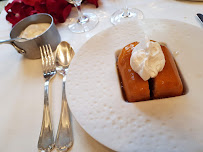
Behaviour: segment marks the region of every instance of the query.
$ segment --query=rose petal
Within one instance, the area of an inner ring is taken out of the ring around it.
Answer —
[[[11,24],[15,25],[17,22],[15,16],[15,14],[11,12],[8,12],[7,16],[6,14],[6,20],[10,22]]]
[[[35,8],[37,12],[42,13],[48,13],[48,9],[47,11],[46,5],[47,4],[43,3],[36,2],[34,8]]]
[[[7,14],[13,5],[13,3],[8,3],[6,7],[5,5],[5,12],[6,10]]]
[[[19,13],[14,14],[13,12],[8,12],[7,17],[6,15],[6,20],[8,20],[12,25],[13,26],[21,20],[26,17],[24,14],[22,8],[19,12]]]
[[[11,10],[14,14],[19,13],[22,8],[23,8],[24,4],[25,3],[14,3],[11,9]]]
[[[53,18],[55,24],[59,23],[57,19],[57,17],[55,13],[49,13]]]
[[[23,3],[22,2],[22,0],[13,0],[13,2]]]
[[[69,5],[68,6],[59,12],[57,13],[56,18],[56,19],[58,23],[62,23],[66,21],[66,19],[70,13],[72,7],[73,6]]]
[[[65,0],[47,0],[46,3],[46,7],[47,5],[48,12],[55,12],[56,13],[64,9],[68,4],[69,3]]]
[[[69,15],[72,9],[72,7],[73,6],[69,5],[63,10],[63,15],[64,23],[66,19]]]
[[[61,23],[65,22],[65,21],[71,10],[71,6],[72,7],[67,1],[63,0],[48,0],[45,2],[47,2],[46,4],[49,15],[50,13],[53,16],[55,23]]]
[[[14,7],[15,9],[17,4],[18,6],[16,7],[19,7],[19,5],[22,5],[21,0],[15,0],[11,3],[8,3],[6,7],[5,5],[5,10],[6,12],[11,11],[13,10],[10,10]]]
[[[27,16],[28,16],[38,13],[34,8],[34,7],[26,5],[23,7],[23,11],[26,17]]]
[[[24,4],[32,6],[34,6],[34,5],[36,1],[34,0],[23,0]]]
[[[23,0],[21,1],[25,3],[24,4],[31,6],[34,6],[36,2],[42,3],[40,2],[44,0]]]

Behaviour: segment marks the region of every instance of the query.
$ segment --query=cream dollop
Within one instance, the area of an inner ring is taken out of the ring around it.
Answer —
[[[142,42],[140,43],[133,49],[132,54],[130,60],[130,64],[133,70],[137,73],[138,73],[141,78],[145,81],[151,78],[155,78],[158,74],[158,72],[162,71],[165,65],[165,58],[163,52],[159,43],[157,42],[147,41],[149,42]]]
[[[20,36],[18,37],[23,38],[31,39],[36,37],[42,34],[43,33],[49,28],[50,24],[48,23],[40,23],[36,24],[32,24],[25,28],[25,30],[21,32]]]

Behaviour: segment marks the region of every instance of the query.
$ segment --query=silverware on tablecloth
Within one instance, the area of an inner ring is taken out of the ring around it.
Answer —
[[[203,14],[198,13],[197,15],[202,24],[203,24]]]
[[[62,98],[62,102],[60,120],[55,143],[55,147],[56,147],[58,151],[62,151],[67,150],[73,145],[73,135],[71,123],[70,118],[70,112],[69,107],[67,101],[66,95],[65,88],[66,77],[70,63],[75,53],[69,43],[68,43],[64,41],[57,46],[56,53],[56,66],[57,72],[63,76],[63,83]]]
[[[45,80],[44,89],[44,101],[43,118],[42,123],[41,130],[38,142],[38,147],[39,151],[43,152],[47,152],[51,151],[54,147],[54,139],[52,126],[50,114],[49,103],[49,82],[50,80],[56,73],[55,59],[53,55],[52,50],[50,45],[44,45],[40,47],[41,56],[42,60],[43,74]]]

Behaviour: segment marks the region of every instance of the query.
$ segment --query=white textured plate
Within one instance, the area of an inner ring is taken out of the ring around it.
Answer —
[[[157,100],[133,103],[128,103],[123,100],[122,96],[116,68],[116,62],[115,55],[117,50],[121,49],[127,44],[134,41],[139,41],[141,35],[138,28],[135,24],[128,23],[110,28],[100,33],[89,40],[80,50],[73,59],[70,69],[67,81],[67,96],[71,111],[78,122],[91,136],[104,145],[114,150],[125,152],[131,151],[135,152],[172,152],[196,152],[203,151],[203,85],[203,30],[194,26],[181,22],[170,20],[152,20],[145,20],[143,26],[151,39],[161,42],[165,42],[170,50],[176,54],[175,58],[188,88],[187,94],[179,97]]]

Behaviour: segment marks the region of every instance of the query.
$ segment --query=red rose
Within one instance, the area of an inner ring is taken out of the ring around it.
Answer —
[[[46,13],[51,14],[54,19],[54,22],[57,23],[63,23],[69,15],[71,11],[71,9],[73,5],[69,4],[66,0],[14,0],[13,2],[8,4],[5,8],[6,12],[8,13],[6,17],[6,21],[7,19],[13,26],[22,19],[33,14],[40,13]],[[94,4],[97,8],[98,6],[98,0],[85,0],[88,2]]]

